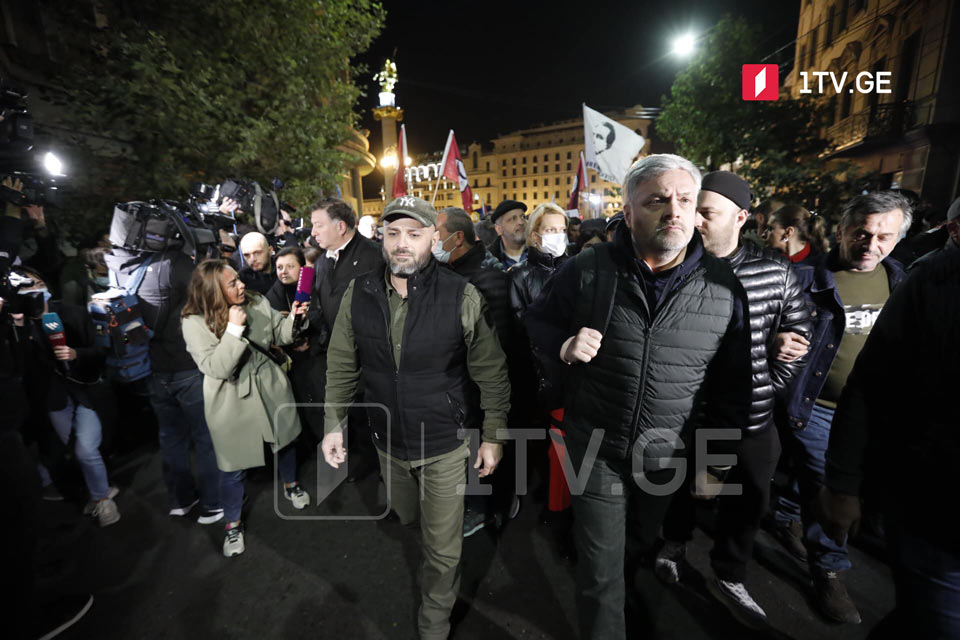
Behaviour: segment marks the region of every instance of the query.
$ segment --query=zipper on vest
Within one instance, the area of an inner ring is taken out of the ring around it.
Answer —
[[[391,418],[389,422],[392,428],[398,428],[404,449],[404,454],[403,459],[410,459],[410,450],[402,421],[403,409],[401,405],[402,397],[399,386],[399,368],[393,355],[392,350],[393,345],[389,346],[391,347],[389,356],[394,363],[394,380],[395,396],[397,399],[397,406],[398,414],[396,422]],[[381,308],[385,323],[385,333],[389,345],[391,332],[389,306],[389,300],[383,299]],[[390,446],[390,433],[387,433],[388,447]]]
[[[639,426],[639,415],[645,394],[649,365],[650,335],[650,327],[648,326],[643,328],[644,343],[642,365],[640,384],[632,420],[632,434],[628,447],[632,446],[636,439]],[[630,455],[629,449],[627,454]]]

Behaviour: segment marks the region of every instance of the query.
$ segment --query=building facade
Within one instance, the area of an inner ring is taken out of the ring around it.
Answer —
[[[515,131],[498,137],[486,144],[473,143],[460,150],[474,197],[474,212],[483,206],[492,211],[504,198],[526,203],[530,209],[543,202],[554,202],[564,208],[568,206],[572,183],[584,145],[584,126],[582,117]],[[612,215],[622,207],[620,185],[600,179],[594,170],[587,169],[589,185],[581,190],[580,211],[584,218]],[[414,156],[414,165],[406,170],[408,193],[430,200],[436,187],[442,152]],[[604,114],[643,136],[646,142],[640,156],[650,153],[649,128],[651,121],[639,106]],[[457,186],[441,177],[434,202],[437,208],[463,205]],[[380,197],[364,199],[363,214],[378,216],[385,205],[385,199],[381,193]]]
[[[957,195],[960,169],[960,65],[960,10],[953,0],[802,0],[797,38],[794,70],[785,84],[792,97],[800,97],[805,88],[814,90],[816,98],[827,102],[828,116],[821,133],[830,144],[827,157],[848,160],[881,176],[882,186],[912,190],[942,212]],[[880,72],[889,72],[888,93],[861,93],[853,80],[861,72],[870,72],[873,79]],[[847,72],[847,85],[838,93],[827,79],[827,90],[821,96],[809,74],[815,71],[833,72],[835,80]],[[803,80],[801,72],[807,72],[807,84]]]

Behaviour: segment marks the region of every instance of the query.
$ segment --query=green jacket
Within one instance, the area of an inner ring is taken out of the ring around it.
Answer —
[[[269,442],[274,452],[293,442],[301,430],[291,386],[285,372],[267,356],[249,346],[250,339],[265,350],[272,345],[284,346],[293,342],[294,316],[285,317],[271,308],[265,297],[248,290],[245,310],[247,317],[244,337],[238,338],[227,332],[220,339],[207,327],[203,316],[191,315],[182,320],[182,330],[187,349],[204,376],[203,391],[205,413],[219,467],[223,471],[234,471],[264,465],[263,442]]]

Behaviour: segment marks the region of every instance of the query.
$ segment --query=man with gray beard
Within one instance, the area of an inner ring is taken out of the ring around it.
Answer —
[[[404,525],[420,522],[423,557],[420,574],[422,601],[417,619],[421,639],[446,639],[450,631],[449,617],[458,592],[464,502],[456,487],[466,483],[470,455],[467,429],[480,429],[482,441],[473,464],[482,478],[494,473],[502,455],[502,430],[506,429],[510,390],[505,357],[486,314],[486,304],[476,288],[451,270],[441,268],[431,253],[439,238],[434,207],[420,198],[405,195],[386,206],[382,218],[384,222],[383,255],[388,268],[358,277],[346,289],[333,329],[328,351],[325,428],[322,450],[327,463],[336,468],[346,460],[342,432],[349,405],[362,385],[364,401],[382,406],[367,410],[392,508]]]
[[[624,181],[624,223],[616,230],[614,240],[588,248],[560,267],[524,317],[532,344],[567,364],[564,415],[577,552],[577,603],[582,639],[620,640],[628,636],[625,614],[625,568],[650,556],[672,494],[684,486],[688,464],[685,452],[707,441],[708,454],[731,453],[747,420],[751,389],[750,337],[745,292],[728,264],[706,252],[695,226],[696,203],[702,175],[690,161],[675,155],[661,154],[644,157],[629,169]],[[705,498],[717,493],[730,461],[701,455],[692,491]],[[723,428],[726,440],[705,441],[699,427]],[[631,629],[630,637],[638,636],[640,629]]]

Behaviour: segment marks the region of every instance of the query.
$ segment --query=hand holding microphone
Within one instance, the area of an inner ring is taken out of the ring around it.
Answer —
[[[302,325],[305,312],[310,300],[315,273],[314,267],[304,266],[300,270],[297,287],[291,312],[295,314],[294,327],[294,332],[299,332]]]
[[[67,346],[63,324],[58,314],[54,312],[44,313],[41,320],[44,333],[45,333],[57,359],[62,362],[66,372],[70,373],[70,361],[76,358],[76,351]]]

